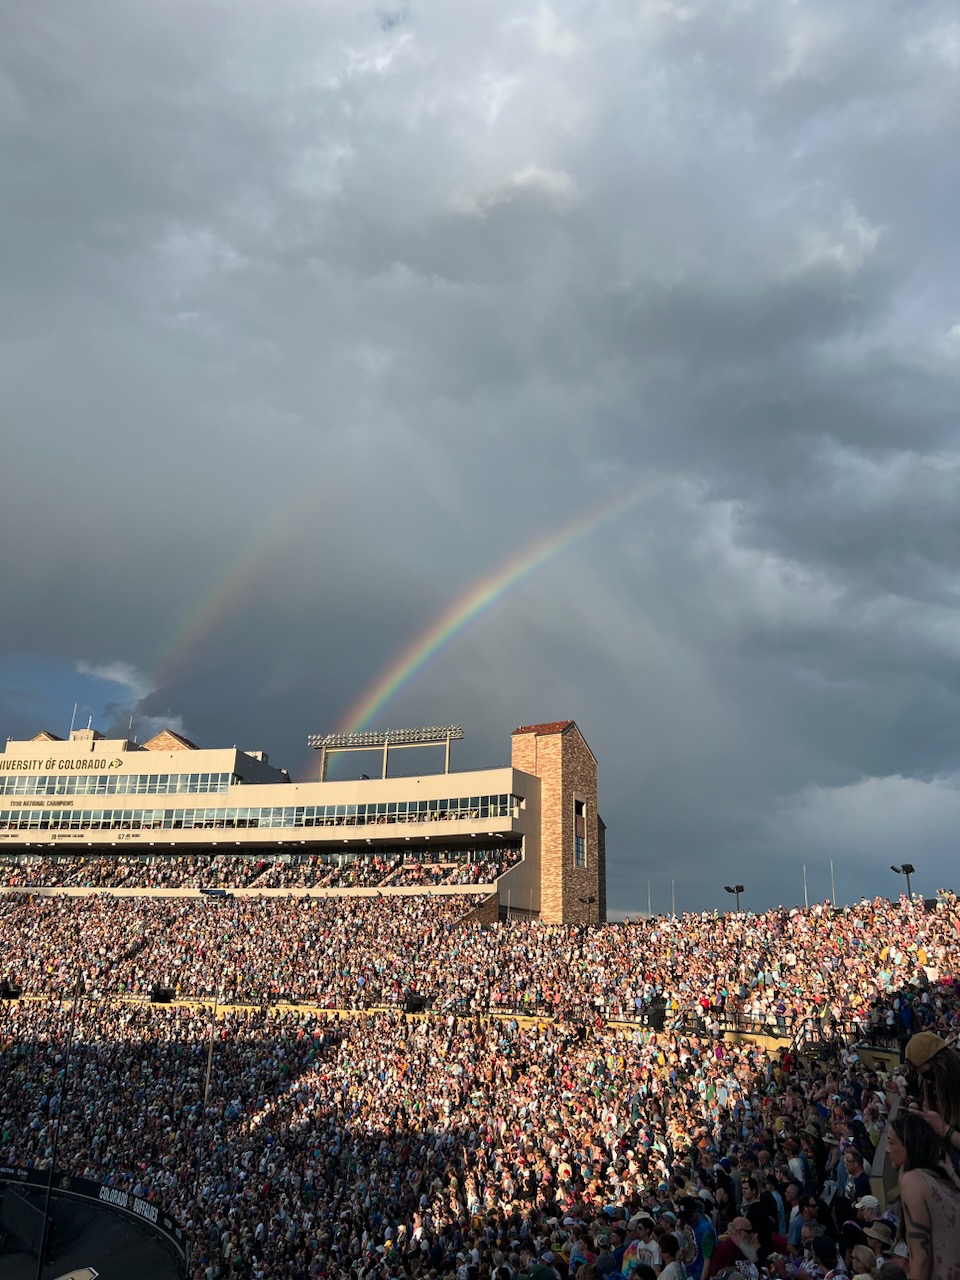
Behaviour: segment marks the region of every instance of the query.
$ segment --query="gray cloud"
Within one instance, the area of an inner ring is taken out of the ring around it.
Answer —
[[[7,441],[0,485],[5,536],[4,652],[143,675],[142,717],[178,717],[194,739],[264,747],[291,767],[306,767],[305,733],[334,724],[389,660],[471,581],[532,540],[641,479],[663,477],[647,502],[573,547],[487,613],[399,694],[386,713],[393,722],[464,721],[463,765],[501,761],[516,722],[575,715],[600,758],[615,897],[634,910],[676,878],[680,903],[714,905],[725,874],[749,880],[756,902],[798,898],[797,861],[822,874],[832,856],[844,897],[888,887],[893,843],[918,864],[920,888],[950,878],[949,814],[960,764],[957,613],[960,318],[953,239],[960,184],[952,140],[960,95],[960,32],[948,3],[753,4],[457,6],[322,10],[299,0],[232,6],[213,0],[145,8],[98,0],[83,8],[8,6],[0,55],[0,256],[0,399]],[[7,732],[29,732],[29,702],[0,693]]]

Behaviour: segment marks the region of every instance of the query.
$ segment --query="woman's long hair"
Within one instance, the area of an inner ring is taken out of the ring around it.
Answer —
[[[930,1070],[922,1079],[925,1104],[929,1109],[936,1110],[943,1118],[948,1126],[960,1127],[960,1053],[948,1047],[943,1049],[931,1059]]]
[[[924,1170],[932,1174],[955,1190],[957,1185],[944,1168],[942,1143],[926,1120],[915,1112],[907,1110],[898,1114],[891,1122],[891,1128],[906,1149],[905,1170]]]

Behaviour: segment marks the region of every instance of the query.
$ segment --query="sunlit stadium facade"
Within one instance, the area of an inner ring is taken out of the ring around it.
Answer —
[[[553,921],[597,922],[606,918],[604,826],[597,811],[597,761],[573,720],[521,727],[512,734],[510,765],[479,771],[449,772],[449,730],[446,741],[446,771],[411,777],[386,777],[388,746],[441,743],[427,731],[395,731],[395,737],[383,736],[384,777],[328,781],[322,755],[319,780],[294,782],[263,753],[232,748],[203,749],[168,729],[142,744],[81,729],[62,739],[45,731],[26,741],[9,740],[0,758],[0,856],[3,860],[108,855],[159,860],[172,854],[249,856],[293,861],[310,857],[341,866],[375,858],[443,866],[478,864],[492,868],[487,883],[432,887],[430,892],[468,892],[500,914]],[[356,893],[424,891],[384,886],[344,891]]]

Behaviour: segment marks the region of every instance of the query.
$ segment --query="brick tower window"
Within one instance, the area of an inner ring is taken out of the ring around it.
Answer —
[[[575,859],[575,868],[586,868],[587,864],[585,802],[580,800],[574,800],[574,807],[575,829],[574,833],[575,839],[574,847]]]

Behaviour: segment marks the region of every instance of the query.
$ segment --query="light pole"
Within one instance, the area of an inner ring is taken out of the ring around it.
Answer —
[[[740,896],[744,891],[744,884],[737,884],[733,885],[724,885],[725,891],[736,896],[736,911],[738,915],[740,912]]]
[[[900,866],[891,865],[891,870],[898,875],[903,874],[906,878],[908,900],[912,900],[911,875],[915,873],[916,868],[910,863],[905,862]]]
[[[67,1080],[75,1032],[80,996],[85,991],[82,974],[78,973],[75,981],[68,1035],[63,1058],[63,1065],[58,1094],[58,1108],[51,1149],[50,1165],[44,1199],[41,1235],[37,1264],[36,1280],[41,1280],[46,1253],[50,1247],[51,1239],[51,1203],[53,1184],[64,1110],[66,1109]]]
[[[200,1148],[197,1159],[197,1168],[195,1190],[195,1197],[199,1205],[201,1180],[202,1176],[207,1134],[207,1112],[210,1090],[217,1015],[219,1006],[220,992],[218,984],[215,994],[211,1016],[203,1097],[200,1142]]]

